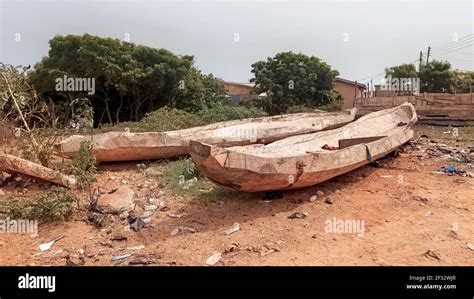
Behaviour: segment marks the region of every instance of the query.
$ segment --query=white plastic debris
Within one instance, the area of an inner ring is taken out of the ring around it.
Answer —
[[[215,252],[206,260],[206,264],[212,266],[218,263],[221,258],[222,254],[219,252]]]
[[[224,233],[225,236],[230,235],[240,230],[240,224],[236,222],[235,222],[231,228],[227,229]]]
[[[45,251],[50,249],[54,243],[62,239],[63,238],[65,237],[63,236],[61,236],[49,242],[45,243],[39,245],[39,247],[41,251]]]

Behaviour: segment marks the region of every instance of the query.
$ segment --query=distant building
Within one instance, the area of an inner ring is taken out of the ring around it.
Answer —
[[[344,100],[343,109],[351,108],[354,107],[354,100],[356,97],[360,97],[363,92],[367,87],[363,84],[340,78],[336,78],[336,85],[335,89],[340,93]],[[227,81],[222,81],[224,85],[226,92],[231,98],[233,102],[237,102],[261,98],[267,95],[264,93],[257,95],[250,94],[256,84],[252,83],[242,83]]]
[[[346,109],[354,107],[355,103],[355,98],[361,97],[362,93],[367,89],[366,85],[345,79],[341,78],[335,78],[335,88],[341,95],[343,99],[343,104],[342,109]]]
[[[242,83],[227,81],[222,81],[224,85],[226,92],[231,98],[233,102],[237,102],[255,99],[261,98],[266,96],[266,94],[264,93],[258,95],[252,94],[251,93],[255,85],[254,83]]]

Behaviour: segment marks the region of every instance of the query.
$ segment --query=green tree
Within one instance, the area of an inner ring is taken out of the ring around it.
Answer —
[[[386,78],[390,77],[395,78],[417,78],[418,74],[415,65],[411,64],[402,64],[402,65],[390,67],[385,69],[385,76]]]
[[[458,93],[469,93],[471,92],[471,88],[474,88],[474,76],[474,72],[470,71],[454,71],[453,74],[454,78],[455,92]]]
[[[434,60],[423,66],[422,66],[419,72],[420,83],[421,85],[420,92],[442,93],[446,93],[453,92],[454,79],[454,75],[451,70],[451,66],[449,62]]]
[[[255,91],[258,94],[266,92],[269,98],[265,102],[264,109],[270,114],[284,113],[290,106],[303,105],[309,107],[316,107],[330,104],[335,98],[336,93],[333,90],[335,78],[340,74],[336,70],[332,70],[330,66],[315,56],[309,56],[299,53],[290,52],[277,53],[274,57],[268,57],[266,61],[258,61],[252,65],[252,72],[255,77],[250,80],[256,84]]]
[[[203,75],[194,67],[194,58],[190,56],[178,56],[164,49],[157,49],[109,38],[102,38],[87,34],[80,36],[75,35],[57,36],[50,40],[50,49],[47,57],[43,58],[35,67],[29,78],[39,92],[43,95],[51,98],[63,112],[64,122],[68,122],[71,117],[72,109],[70,103],[76,98],[89,98],[94,111],[96,125],[107,122],[112,123],[123,121],[138,121],[147,113],[165,106],[176,107],[192,107],[188,110],[194,110],[197,102],[205,102],[210,94],[220,94],[224,92],[217,85],[215,77]],[[92,96],[85,91],[62,91],[56,90],[56,79],[65,76],[72,78],[95,78],[95,92]]]

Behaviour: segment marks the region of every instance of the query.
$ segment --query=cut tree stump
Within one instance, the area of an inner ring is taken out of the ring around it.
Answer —
[[[4,171],[10,173],[19,173],[44,180],[61,186],[71,188],[75,187],[76,183],[76,179],[72,176],[65,175],[57,171],[40,165],[26,160],[21,158],[6,154],[0,154],[0,171]]]

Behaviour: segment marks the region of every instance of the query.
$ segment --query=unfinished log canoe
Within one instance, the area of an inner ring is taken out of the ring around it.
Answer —
[[[315,132],[339,127],[354,120],[357,109],[353,108],[342,112],[335,112],[331,113],[322,111],[256,118],[223,122],[197,127],[174,131],[137,133],[123,132],[109,132],[90,136],[74,135],[65,139],[55,146],[56,153],[63,157],[71,158],[75,156],[83,142],[92,142],[92,151],[98,161],[120,161],[149,160],[174,157],[189,154],[189,143],[191,139],[205,143],[226,146],[246,145],[256,143],[261,143],[265,144],[291,136]]]
[[[74,177],[63,174],[58,171],[54,170],[32,162],[11,155],[5,154],[0,154],[0,170],[9,173],[19,173],[33,177],[53,183],[64,187],[73,188],[76,184],[76,180]]]
[[[267,145],[251,145],[226,148],[195,141],[190,141],[190,153],[197,166],[205,176],[217,184],[242,191],[251,192],[302,188],[308,186],[314,185],[350,171],[381,157],[395,150],[414,136],[411,127],[417,120],[415,108],[409,102],[397,107],[372,113],[365,116],[343,127],[332,130],[290,137]]]

